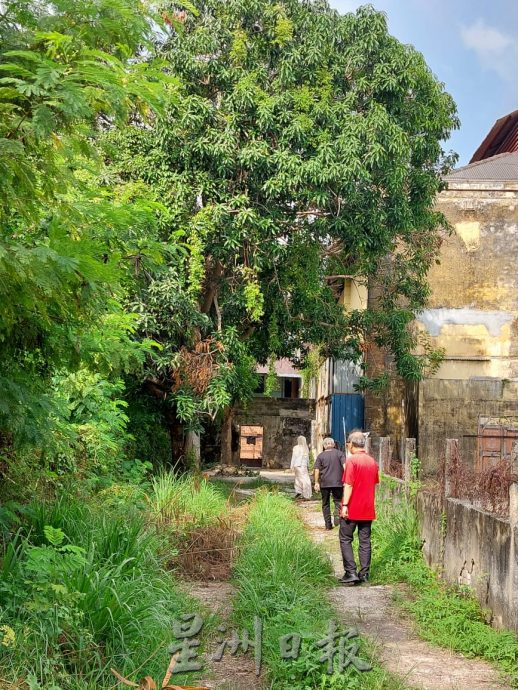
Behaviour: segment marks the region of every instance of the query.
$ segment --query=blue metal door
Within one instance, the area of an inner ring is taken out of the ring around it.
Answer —
[[[333,439],[343,448],[345,443],[346,437],[352,429],[363,429],[364,425],[364,399],[362,394],[333,394],[331,401],[331,431]]]

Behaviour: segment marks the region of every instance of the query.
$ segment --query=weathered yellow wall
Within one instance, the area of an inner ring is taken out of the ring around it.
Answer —
[[[341,295],[340,302],[347,311],[361,311],[367,309],[368,291],[366,280],[364,283],[361,279],[345,279],[344,284],[344,289]]]
[[[518,183],[476,183],[467,181],[450,183],[449,188],[438,196],[437,208],[443,212],[455,230],[450,236],[445,233],[440,263],[431,269],[429,277],[432,292],[428,308],[419,319],[419,327],[429,333],[435,346],[445,348],[446,357],[435,377],[441,379],[467,379],[479,376],[512,379],[518,375]]]

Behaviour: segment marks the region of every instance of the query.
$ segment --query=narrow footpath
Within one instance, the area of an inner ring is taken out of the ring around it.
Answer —
[[[394,588],[390,586],[363,585],[354,587],[337,586],[330,593],[330,600],[344,622],[357,628],[361,636],[370,638],[376,646],[378,657],[388,671],[404,680],[408,686],[422,690],[510,690],[510,686],[503,682],[498,671],[483,661],[467,658],[419,639],[413,631],[411,623],[392,603]],[[337,530],[326,532],[319,501],[309,501],[300,504],[300,512],[312,539],[317,543],[323,544],[331,559],[336,575],[340,577],[343,573]]]
[[[261,679],[255,675],[253,656],[240,653],[233,656],[227,650],[221,662],[216,662],[211,658],[216,649],[212,646],[199,655],[204,667],[203,678],[198,684],[210,690],[260,690],[262,686]],[[184,585],[186,593],[197,600],[215,617],[217,625],[224,624],[230,633],[231,626],[229,622],[232,611],[232,600],[235,594],[234,588],[230,582],[190,582],[188,586]],[[225,633],[224,637],[230,636]]]

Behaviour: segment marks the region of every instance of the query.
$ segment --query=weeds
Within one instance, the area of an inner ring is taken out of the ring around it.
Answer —
[[[209,523],[225,514],[229,507],[218,488],[199,476],[188,475],[182,478],[177,477],[171,473],[162,473],[153,479],[149,499],[149,511],[154,520],[160,523],[173,523],[180,526],[184,524],[201,526]]]
[[[485,613],[469,589],[447,585],[440,580],[439,576],[428,567],[424,561],[416,511],[412,505],[403,500],[387,498],[378,503],[378,517],[373,528],[373,567],[372,574],[374,582],[405,583],[411,587],[411,598],[399,597],[399,603],[414,619],[420,636],[433,643],[470,656],[483,658],[495,664],[512,678],[513,685],[518,688],[518,642],[514,632],[494,630],[487,622]]]
[[[163,568],[158,554],[161,546],[159,538],[148,529],[143,515],[129,509],[125,516],[114,517],[105,511],[70,499],[61,499],[53,505],[39,504],[29,507],[21,528],[5,544],[0,567],[0,630],[9,632],[9,645],[2,645],[1,667],[3,678],[24,679],[33,690],[88,690],[113,685],[109,670],[111,665],[128,676],[144,664],[147,672],[159,676],[167,665],[167,645],[171,642],[172,619],[192,607],[187,597],[179,591],[170,575]]]

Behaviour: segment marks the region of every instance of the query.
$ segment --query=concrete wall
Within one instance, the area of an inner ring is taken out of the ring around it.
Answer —
[[[455,499],[442,500],[438,495],[420,491],[417,499],[425,557],[430,565],[441,571],[446,582],[468,586],[473,589],[482,606],[490,609],[492,613],[492,623],[497,627],[512,629],[518,631],[518,529],[507,521],[500,519]]]
[[[263,448],[263,467],[274,468],[290,468],[292,449],[299,435],[305,436],[310,446],[311,438],[311,426],[315,416],[315,406],[313,401],[301,399],[278,399],[256,398],[245,408],[238,408],[233,412],[232,425],[236,433],[241,425],[255,425],[264,427]],[[235,448],[232,452],[232,464],[239,464],[239,450]]]
[[[477,451],[477,440],[479,417],[516,417],[518,413],[518,381],[498,380],[493,379],[449,380],[429,379],[420,383],[419,394],[418,455],[421,461],[424,474],[431,474],[436,470],[445,451],[445,438],[458,438],[461,455],[465,462],[475,463]]]

